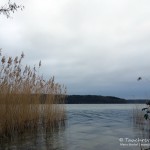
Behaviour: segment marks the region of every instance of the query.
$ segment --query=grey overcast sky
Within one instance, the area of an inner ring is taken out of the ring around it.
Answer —
[[[12,19],[8,19],[4,16],[0,14],[0,46],[3,50],[3,54],[13,56],[20,55],[22,51],[25,53],[24,63],[32,66],[41,60],[42,62],[41,75],[42,73],[46,79],[54,74],[56,81],[67,86],[68,94],[110,95],[125,98],[150,98],[150,0],[16,0],[17,4],[22,4],[26,7],[23,11],[19,11],[11,15]],[[6,0],[0,0],[0,6],[1,6],[8,2]],[[139,82],[136,81],[139,75],[144,79]]]

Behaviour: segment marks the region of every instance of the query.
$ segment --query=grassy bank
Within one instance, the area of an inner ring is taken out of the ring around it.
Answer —
[[[59,84],[54,81],[54,77],[52,77],[46,81],[42,78],[44,77],[39,75],[37,70],[42,66],[40,61],[37,68],[28,66],[23,67],[22,63],[21,63],[24,56],[23,52],[20,57],[14,57],[16,58],[9,57],[7,58],[0,53],[1,62],[0,63],[0,137],[4,138],[7,137],[11,137],[16,134],[18,135],[23,134],[27,130],[34,131],[38,129],[39,123],[43,125],[45,129],[52,128],[56,126],[65,119],[65,109],[63,105],[66,92],[66,88],[62,85]],[[43,94],[47,94],[44,100],[44,104],[41,106],[41,98]],[[56,104],[56,101],[59,101],[60,105]]]

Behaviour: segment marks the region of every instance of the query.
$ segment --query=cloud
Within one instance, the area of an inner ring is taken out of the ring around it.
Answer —
[[[44,0],[45,1],[35,0],[28,0],[23,2],[26,8],[21,12],[13,13],[13,19],[0,18],[0,45],[6,54],[15,56],[16,55],[20,55],[23,50],[26,56],[24,61],[32,65],[37,64],[42,59],[42,67],[41,71],[47,79],[51,75],[55,75],[57,81],[67,85],[69,94],[101,94],[128,97],[132,97],[132,93],[133,89],[137,89],[136,95],[141,96],[144,96],[143,91],[149,86],[145,82],[145,89],[140,88],[135,82],[138,76],[143,76],[149,79],[150,50],[149,52],[150,46],[149,42],[150,36],[150,18],[149,20],[150,11],[148,7],[150,3],[148,0],[141,1],[139,0],[124,0],[120,1],[116,0],[102,0],[84,1],[75,0],[71,1],[67,0],[60,1]]]

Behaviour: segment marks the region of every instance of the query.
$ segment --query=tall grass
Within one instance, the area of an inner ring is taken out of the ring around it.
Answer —
[[[133,124],[136,128],[140,129],[141,133],[144,139],[145,138],[149,138],[150,136],[150,120],[148,119],[147,121],[144,117],[145,112],[143,111],[142,110],[142,109],[144,105],[136,105],[134,109],[133,110]]]
[[[142,106],[137,104],[136,104],[133,109],[133,118],[132,116],[134,125],[136,125],[140,127],[141,129],[145,123],[144,114],[144,112],[142,110]]]
[[[38,68],[34,67],[27,66],[23,67],[22,63],[22,59],[25,58],[23,52],[20,57],[16,57],[14,58],[10,57],[6,58],[2,54],[0,50],[0,61],[1,59],[0,66],[0,137],[4,138],[5,137],[11,137],[16,134],[18,135],[22,134],[27,130],[36,131],[39,127],[39,123],[43,125],[46,129],[55,127],[57,125],[65,119],[65,109],[63,105],[66,93],[66,89],[65,86],[59,84],[54,81],[54,77],[52,77],[46,81],[43,78],[43,76],[40,76],[37,71],[41,66],[41,60],[39,63]]]
[[[138,132],[139,132],[140,139],[150,139],[150,120],[146,120],[144,117],[145,113],[146,112],[142,111],[143,107],[143,105],[135,105],[135,107],[133,109],[133,118],[132,116],[133,120],[133,124],[135,128],[139,130]],[[150,148],[149,143],[145,143],[148,145],[146,146],[142,146],[142,144],[140,141],[139,145],[141,150],[150,150]]]

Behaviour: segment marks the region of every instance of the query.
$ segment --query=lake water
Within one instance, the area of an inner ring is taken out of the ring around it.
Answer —
[[[70,104],[66,105],[67,115],[66,125],[58,130],[57,129],[46,134],[41,131],[37,134],[33,136],[28,134],[22,139],[16,139],[10,142],[3,143],[0,147],[0,150],[6,149],[7,150],[114,150],[112,149],[118,150],[122,149],[135,150],[140,150],[139,144],[139,140],[145,140],[140,131],[137,127],[133,125],[132,118],[132,112],[135,105],[131,104],[89,104],[91,105],[85,104]],[[145,148],[149,145],[149,141],[141,141],[142,146]]]

